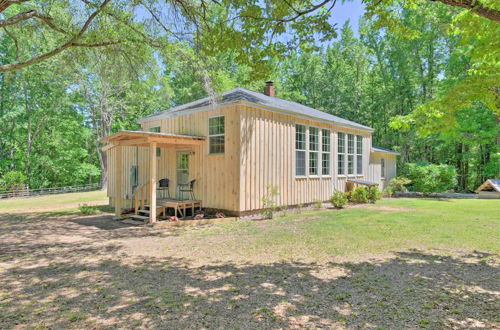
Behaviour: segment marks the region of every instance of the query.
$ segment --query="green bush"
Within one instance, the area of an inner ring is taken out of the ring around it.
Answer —
[[[277,209],[277,204],[275,200],[275,197],[280,195],[279,194],[278,187],[273,185],[267,185],[266,188],[266,193],[264,197],[262,197],[263,207],[264,205],[263,215],[268,219],[273,219],[275,213]]]
[[[407,175],[412,183],[411,187],[413,191],[428,193],[435,192],[445,192],[450,190],[457,185],[457,177],[456,168],[450,165],[438,164],[426,164],[408,163],[406,169]]]
[[[389,191],[391,196],[394,192],[399,191],[404,192],[408,191],[407,186],[413,182],[409,179],[403,176],[392,178],[389,182],[386,189],[387,190]]]
[[[376,186],[371,186],[367,191],[367,196],[368,200],[370,203],[374,203],[381,198],[382,194],[378,189]]]
[[[382,195],[385,197],[392,197],[394,195],[394,191],[389,187],[388,187],[383,190]]]
[[[314,208],[319,209],[321,209],[323,206],[323,202],[320,200],[316,200],[313,202]]]
[[[97,213],[98,209],[98,207],[94,205],[82,204],[83,205],[79,205],[79,210],[81,214],[86,215],[93,215]]]
[[[367,203],[368,201],[368,193],[367,189],[361,186],[357,186],[352,192],[351,197],[351,201],[354,203]]]
[[[348,202],[348,199],[345,193],[339,191],[335,191],[331,197],[330,196],[330,201],[331,203],[334,207],[339,209],[344,207]]]
[[[18,171],[9,171],[4,174],[0,179],[0,185],[9,188],[9,187],[14,188],[18,186],[26,183],[26,177],[22,172]]]
[[[347,191],[343,193],[345,197],[348,201],[349,202],[353,201],[352,200],[352,191]]]

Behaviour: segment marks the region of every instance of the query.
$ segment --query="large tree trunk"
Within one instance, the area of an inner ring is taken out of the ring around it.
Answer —
[[[100,185],[102,190],[106,190],[107,189],[108,181],[108,165],[107,161],[108,157],[107,156],[107,152],[103,152],[102,150],[99,150],[100,156],[99,156],[101,168],[101,172]]]
[[[463,163],[463,144],[461,143],[457,143],[456,146],[456,166],[458,173],[458,187],[461,191],[465,190],[465,181]]]

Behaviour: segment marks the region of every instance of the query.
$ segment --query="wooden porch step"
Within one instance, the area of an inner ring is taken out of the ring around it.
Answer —
[[[148,216],[136,215],[132,215],[131,218],[136,220],[147,221],[149,220],[149,217]]]

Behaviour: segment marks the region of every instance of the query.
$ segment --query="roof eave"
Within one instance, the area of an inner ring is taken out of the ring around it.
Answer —
[[[281,113],[308,120],[312,120],[325,123],[332,124],[337,126],[360,130],[371,132],[375,129],[362,125],[358,126],[331,120],[296,113],[287,109],[272,107],[270,106],[252,102],[245,100],[235,100],[233,101],[213,104],[197,108],[189,109],[185,109],[177,111],[172,111],[162,112],[156,115],[142,118],[137,121],[140,124],[152,121],[170,118],[174,118],[183,115],[217,109],[223,107],[234,105],[245,105],[253,107],[262,108],[260,109]]]
[[[373,153],[382,153],[386,154],[401,155],[401,153],[399,152],[393,151],[389,151],[377,149],[372,148],[371,151]]]

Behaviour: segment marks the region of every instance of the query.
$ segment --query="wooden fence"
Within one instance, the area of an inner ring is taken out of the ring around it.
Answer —
[[[8,198],[27,197],[31,197],[43,195],[54,194],[58,194],[74,192],[81,192],[98,190],[101,188],[99,183],[91,184],[78,186],[56,187],[50,188],[30,189],[26,184],[22,187],[16,187],[16,189],[7,190],[5,187],[0,187],[0,199]]]

